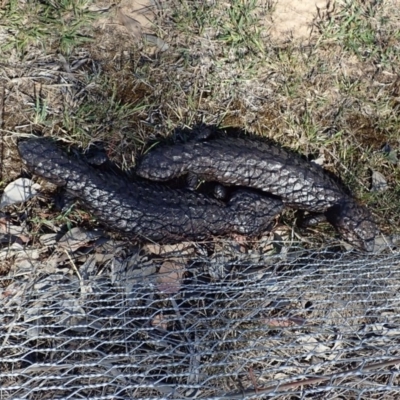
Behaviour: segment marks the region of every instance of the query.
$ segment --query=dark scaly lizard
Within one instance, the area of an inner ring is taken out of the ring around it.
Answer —
[[[214,235],[224,235],[234,232],[252,235],[256,235],[267,229],[271,221],[284,207],[279,199],[269,198],[247,189],[236,191],[227,205],[215,199],[187,190],[173,190],[154,183],[141,181],[131,182],[125,177],[98,170],[80,158],[70,155],[61,149],[54,141],[44,138],[21,141],[17,147],[23,162],[31,172],[59,186],[65,187],[68,192],[79,199],[84,206],[101,222],[112,229],[147,240],[159,242],[176,242],[184,239],[191,240],[204,239]]]
[[[156,148],[146,155],[137,169],[137,174],[144,178],[159,181],[166,181],[187,173],[193,173],[208,181],[215,181],[227,185],[245,186],[258,189],[279,197],[286,206],[313,212],[324,213],[327,219],[348,243],[362,250],[373,251],[375,239],[378,231],[372,216],[368,209],[358,203],[333,179],[320,167],[301,158],[277,146],[258,140],[235,138],[220,138],[203,141],[195,141]]]

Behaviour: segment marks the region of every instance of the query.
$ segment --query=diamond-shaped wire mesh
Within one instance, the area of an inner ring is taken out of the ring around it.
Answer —
[[[392,399],[400,398],[400,258],[399,254],[381,255],[294,250],[284,255],[269,256],[258,262],[242,260],[226,262],[199,256],[172,268],[175,274],[160,280],[160,268],[148,260],[144,263],[135,253],[127,264],[113,259],[106,268],[91,275],[81,268],[78,273],[64,272],[45,273],[38,267],[23,275],[12,271],[1,280],[0,381],[0,399],[129,399],[253,399],[268,398],[293,399]]]

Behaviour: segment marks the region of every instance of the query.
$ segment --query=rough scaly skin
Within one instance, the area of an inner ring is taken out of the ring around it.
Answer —
[[[193,141],[181,144],[156,148],[146,155],[137,170],[137,174],[144,178],[160,181],[165,181],[187,173],[196,174],[206,180],[215,181],[228,185],[236,185],[256,188],[274,195],[280,197],[286,206],[313,212],[325,213],[327,218],[347,241],[354,246],[363,250],[372,251],[377,230],[371,214],[366,208],[360,205],[350,196],[320,167],[301,158],[279,147],[257,140],[246,140],[238,138],[222,138],[205,141]]]
[[[66,153],[53,141],[41,138],[20,142],[18,148],[23,162],[31,172],[59,186],[65,187],[68,192],[79,199],[86,208],[101,222],[113,229],[147,240],[168,243],[179,241],[184,239],[195,240],[204,239],[214,235],[224,235],[234,232],[245,234],[256,235],[267,229],[273,217],[281,211],[283,207],[281,200],[266,197],[249,190],[240,190],[233,195],[228,205],[200,194],[189,191],[172,190],[150,182],[132,182],[123,177],[100,171],[80,159]]]

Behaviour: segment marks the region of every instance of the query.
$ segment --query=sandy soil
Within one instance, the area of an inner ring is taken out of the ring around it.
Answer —
[[[95,22],[94,26],[103,27],[112,25],[113,30],[124,33],[129,33],[135,39],[140,39],[141,35],[151,33],[155,18],[156,5],[154,0],[123,0],[119,2],[118,6],[114,8],[110,2],[106,0],[100,0],[91,7],[92,10],[109,10],[113,9],[113,12],[106,14],[104,18],[100,18]]]
[[[332,1],[322,0],[277,0],[272,15],[267,18],[266,25],[270,27],[270,33],[272,38],[279,41],[296,40],[303,40],[308,38],[311,34],[314,21],[332,11],[334,6]]]

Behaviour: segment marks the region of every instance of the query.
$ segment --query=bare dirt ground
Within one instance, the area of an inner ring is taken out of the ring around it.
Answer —
[[[269,17],[269,21],[266,21],[266,27],[269,27],[271,36],[274,40],[283,42],[292,40],[301,41],[309,39],[314,27],[314,23],[317,19],[325,16],[334,10],[334,6],[325,0],[321,0],[317,1],[313,0],[306,0],[304,1],[276,1],[273,7],[273,11]]]

